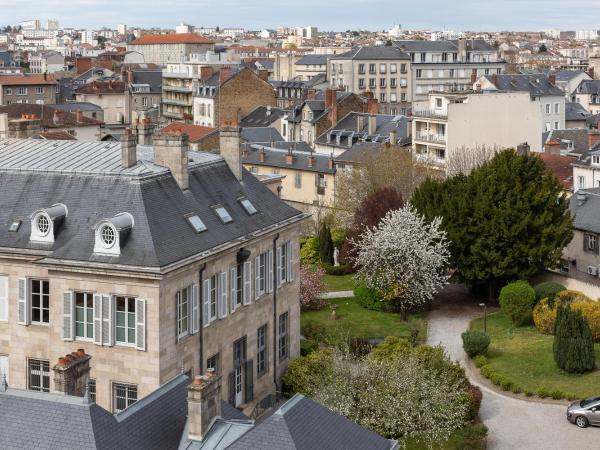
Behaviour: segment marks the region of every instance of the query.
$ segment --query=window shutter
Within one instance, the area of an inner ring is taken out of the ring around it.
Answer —
[[[192,286],[192,333],[197,333],[200,328],[200,309],[199,288],[199,284],[195,282]]]
[[[112,337],[112,325],[113,303],[114,299],[112,296],[104,295],[102,297],[102,345],[113,346]]]
[[[251,267],[252,265],[250,261],[246,261],[243,265],[243,305],[247,305],[251,303]]]
[[[260,272],[259,257],[258,255],[255,259],[255,299],[258,300],[260,296]]]
[[[95,345],[102,345],[102,296],[98,294],[94,294],[93,297],[94,301],[93,316],[94,340]]]
[[[249,402],[253,400],[253,372],[254,368],[252,359],[245,362],[245,403]]]
[[[287,264],[287,274],[288,280],[286,281],[290,281],[290,282],[294,280],[294,275],[293,271],[294,265],[294,252],[293,254],[294,249],[293,242],[291,241],[286,242],[287,248],[287,253],[288,257]]]
[[[144,351],[146,350],[146,299],[137,298],[135,299],[136,311],[135,315],[136,325],[136,346],[137,350]]]
[[[277,247],[277,286],[280,287],[283,282],[282,277],[283,257],[282,247],[280,246],[281,247]]]
[[[67,291],[63,293],[63,340],[68,341],[72,341],[74,338],[74,306],[73,291]]]
[[[203,280],[203,326],[207,326],[209,323],[210,301],[210,278]]]
[[[219,316],[219,320],[227,316],[228,308],[228,290],[227,275],[227,271],[225,271],[220,273],[219,292],[220,301]]]
[[[8,276],[0,276],[0,321],[7,321],[8,319]]]
[[[187,289],[187,297],[188,301],[187,310],[187,316],[188,332],[190,335],[193,334],[193,328],[194,330],[193,323],[194,318],[193,315],[193,286],[189,286],[185,289]]]
[[[267,261],[266,263],[268,267],[267,269],[267,273],[266,288],[267,293],[271,293],[273,290],[274,281],[273,276],[274,275],[273,268],[274,261],[273,260],[273,252],[271,248],[267,253]]]
[[[181,291],[177,291],[176,293],[175,306],[176,310],[175,315],[175,331],[176,343],[179,343],[180,339],[179,334],[179,314],[180,310],[179,306],[181,297]]]
[[[230,310],[232,314],[235,310],[236,308],[236,298],[237,290],[236,292],[237,272],[237,267],[235,266],[230,269]]]
[[[229,396],[228,401],[232,406],[235,406],[235,372],[231,372],[228,376],[228,392]]]
[[[17,297],[18,309],[18,324],[25,325],[29,325],[30,321],[29,303],[28,299],[27,284],[27,279],[23,278],[18,278],[18,293]]]

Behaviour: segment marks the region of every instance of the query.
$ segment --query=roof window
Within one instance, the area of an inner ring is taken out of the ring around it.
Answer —
[[[241,201],[240,202],[243,207],[249,215],[253,215],[253,214],[257,213],[257,210],[248,198],[243,198],[239,200]]]
[[[9,229],[10,232],[17,232],[19,229],[22,222],[20,221],[22,220],[15,220],[10,224]]]
[[[186,217],[186,218],[188,222],[192,227],[196,233],[200,233],[207,230],[207,228],[203,222],[197,214],[192,215]]]
[[[215,211],[223,223],[226,224],[232,222],[233,220],[232,218],[226,209],[222,206],[217,206],[216,208],[215,206]]]
[[[134,220],[132,214],[125,213],[120,213],[109,219],[102,220],[96,225],[95,238],[94,253],[108,255],[120,256],[120,250],[124,245],[134,225]]]

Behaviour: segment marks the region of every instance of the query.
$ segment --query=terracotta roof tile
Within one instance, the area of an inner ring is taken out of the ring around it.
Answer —
[[[7,113],[10,119],[18,119],[25,115],[35,115],[42,120],[42,125],[46,128],[51,129],[55,128],[84,126],[101,125],[101,121],[81,115],[78,122],[76,113],[61,111],[46,105],[28,104],[15,104],[0,106],[0,113]]]
[[[190,142],[194,142],[215,131],[216,129],[214,128],[177,122],[173,122],[167,126],[160,131],[167,132],[182,132],[187,134],[189,138]]]
[[[540,153],[535,153],[535,155],[543,161],[546,168],[548,170],[555,174],[565,189],[572,190],[573,186],[573,171],[571,163],[577,160],[575,157],[565,156],[556,154]]]
[[[195,33],[172,33],[170,34],[148,34],[142,36],[130,43],[130,45],[144,45],[167,44],[212,44],[213,42],[206,38]]]
[[[0,85],[6,86],[23,85],[52,85],[56,84],[56,81],[52,75],[38,74],[31,74],[27,75],[0,75]]]
[[[112,81],[102,82],[94,81],[78,87],[75,91],[75,94],[123,94],[126,89],[126,83],[122,81]]]

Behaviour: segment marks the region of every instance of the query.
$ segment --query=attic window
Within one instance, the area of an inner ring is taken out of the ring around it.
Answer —
[[[226,224],[232,222],[233,220],[232,218],[226,209],[222,206],[217,206],[216,208],[215,206],[215,211],[223,223]]]
[[[110,249],[114,244],[116,239],[116,235],[115,230],[112,225],[107,224],[103,225],[100,231],[100,237],[102,244],[105,248]]]
[[[600,163],[600,155],[593,155],[592,158],[592,163],[596,165],[599,165]]]
[[[253,215],[253,214],[257,213],[257,211],[253,204],[246,198],[244,198],[239,201],[249,215]]]
[[[50,230],[50,222],[48,218],[45,214],[40,214],[37,216],[36,225],[37,229],[41,237],[42,236],[46,236]]]
[[[13,221],[9,227],[9,231],[12,232],[17,232],[19,229],[21,224],[21,220],[15,220],[17,221]]]
[[[197,214],[186,217],[186,218],[189,223],[197,234],[207,230],[207,228],[203,222],[199,217]]]

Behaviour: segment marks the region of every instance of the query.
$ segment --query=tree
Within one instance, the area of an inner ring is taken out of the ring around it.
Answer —
[[[300,305],[303,310],[318,310],[322,309],[327,305],[327,301],[321,297],[321,295],[325,289],[323,279],[325,272],[321,267],[302,264],[300,267]]]
[[[562,184],[551,172],[547,171],[541,159],[531,155],[520,155],[512,150],[503,150],[468,175],[456,174],[444,180],[427,180],[416,190],[411,199],[411,205],[430,222],[442,218],[441,226],[450,241],[451,266],[456,269],[460,278],[470,286],[487,286],[490,298],[494,298],[497,280],[503,281],[518,278],[527,278],[558,263],[563,249],[572,239],[572,220],[568,207],[568,201],[562,190]]]
[[[325,222],[321,226],[319,236],[319,254],[321,262],[328,264],[333,265],[334,261],[333,259],[334,251],[333,241],[331,236],[331,232],[329,228]]]
[[[567,305],[565,306],[561,305],[558,307],[557,318],[555,324],[555,334],[553,345],[554,360],[560,368],[570,373],[581,373],[593,370],[595,365],[595,356],[592,335],[589,327],[581,312],[573,310]]]
[[[355,244],[357,249],[357,255],[353,263],[360,268],[357,273],[358,278],[370,288],[380,292],[387,301],[392,301],[400,307],[404,320],[408,308],[421,306],[432,299],[434,294],[447,282],[448,276],[444,270],[449,258],[448,245],[445,232],[440,229],[441,219],[437,218],[428,223],[408,204],[400,209],[388,212],[377,226],[366,230]]]
[[[532,310],[536,300],[535,291],[527,281],[519,280],[508,284],[502,288],[500,292],[499,301],[502,311],[510,317],[514,325],[519,326],[523,325],[530,321],[532,316]]]
[[[544,44],[542,44],[539,46],[538,53],[546,53],[548,51],[546,45]]]

